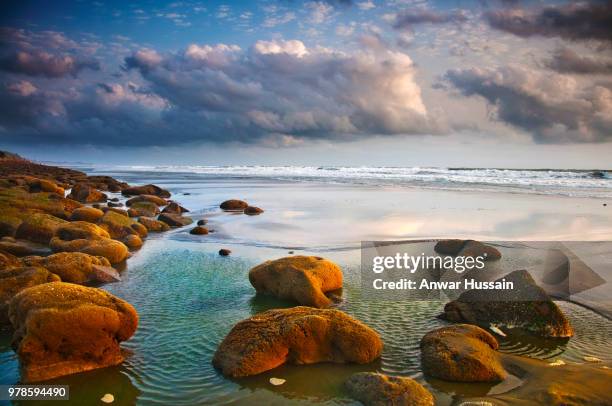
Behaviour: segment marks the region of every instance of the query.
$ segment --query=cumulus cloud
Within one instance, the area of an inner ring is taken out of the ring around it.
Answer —
[[[539,70],[533,70],[522,67],[509,66],[495,69],[472,68],[451,70],[446,73],[446,79],[464,96],[481,96],[490,105],[492,116],[496,119],[532,134],[536,141],[552,143],[561,142],[590,142],[609,141],[612,137],[612,83],[598,83],[582,85],[573,77]]]
[[[508,32],[521,37],[541,36],[548,37],[559,37],[571,40],[593,40],[612,41],[612,1],[585,3],[581,2],[555,6],[550,6],[534,9],[512,8],[489,11],[485,16],[490,26],[496,29]]]
[[[310,1],[305,4],[305,7],[309,13],[309,22],[316,24],[320,24],[328,20],[333,12],[334,8],[329,2],[321,1]]]
[[[421,97],[421,90],[416,82],[413,62],[408,55],[385,48],[382,44],[347,53],[321,47],[308,47],[299,40],[256,41],[246,50],[234,45],[193,44],[178,52],[161,53],[151,49],[139,49],[124,60],[125,75],[117,80],[101,80],[96,83],[78,82],[56,91],[48,91],[29,81],[14,81],[0,88],[0,130],[7,142],[54,142],[87,143],[94,139],[97,144],[146,146],[202,142],[239,142],[281,146],[290,146],[314,139],[350,140],[372,135],[427,134],[443,132],[443,125],[429,113]]]
[[[566,47],[561,47],[555,51],[551,59],[545,62],[547,67],[561,73],[586,74],[612,74],[612,58],[608,57],[590,56],[582,56],[571,49]]]
[[[428,23],[433,24],[441,24],[455,22],[463,22],[467,20],[466,14],[462,11],[447,12],[430,10],[431,9],[409,9],[398,13],[387,16],[386,19],[390,21],[395,29],[400,30],[412,30],[415,25]]]
[[[57,78],[67,76],[75,76],[82,70],[88,68],[94,70],[100,70],[99,62],[90,55],[91,48],[73,42],[60,33],[49,31],[34,33],[21,29],[3,28],[0,31],[0,70],[11,73],[32,76],[41,76],[51,78]]]

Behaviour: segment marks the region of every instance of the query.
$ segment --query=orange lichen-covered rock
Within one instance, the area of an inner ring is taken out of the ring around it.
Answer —
[[[129,187],[122,190],[121,193],[125,196],[148,195],[152,195],[164,198],[168,198],[171,196],[170,192],[156,185],[148,184],[149,185],[137,186]]]
[[[126,206],[130,206],[135,203],[140,202],[150,202],[155,204],[158,206],[164,206],[168,204],[169,203],[165,199],[158,196],[153,195],[149,195],[143,194],[145,195],[139,195],[132,198],[126,201]]]
[[[70,193],[67,197],[74,200],[78,201],[82,203],[107,202],[107,195],[101,192],[88,184],[84,183],[79,183],[74,185]]]
[[[106,238],[111,238],[107,231],[95,224],[84,221],[76,221],[64,224],[57,228],[55,236],[56,236],[63,240],[69,241],[77,239],[93,239],[91,240]]]
[[[24,257],[22,260],[23,264],[29,266],[36,266],[43,267],[60,277],[62,281],[79,284],[84,284],[105,282],[106,280],[99,280],[99,267],[110,267],[110,262],[105,257],[99,256],[95,256],[79,252],[61,252],[46,257],[34,256]]]
[[[329,306],[332,302],[324,293],[342,288],[343,276],[340,267],[328,260],[313,256],[290,256],[262,263],[249,271],[249,280],[258,293],[275,296],[281,299],[293,300],[302,305],[317,307],[321,308]]]
[[[20,260],[17,257],[10,253],[6,251],[0,249],[0,270],[1,270],[14,267],[18,267],[22,265]]]
[[[26,288],[45,283],[60,281],[60,277],[41,267],[18,266],[0,269],[0,329],[9,325],[8,310],[8,303],[15,295]]]
[[[236,199],[232,199],[224,201],[220,204],[220,208],[223,210],[228,211],[242,211],[248,207],[248,203],[244,201]]]
[[[108,232],[113,239],[122,239],[128,235],[133,234],[139,235],[141,237],[146,237],[148,233],[147,228],[143,225],[130,218],[110,210],[109,209],[99,221],[98,224]]]
[[[9,318],[15,330],[13,338],[13,346],[20,360],[21,381],[25,383],[35,382],[94,369],[120,364],[124,359],[119,343],[128,339],[134,334],[138,324],[138,315],[133,306],[103,290],[62,282],[53,282],[33,287],[22,291],[13,298],[9,305]]]
[[[70,220],[73,221],[85,221],[93,223],[97,222],[104,214],[102,210],[91,207],[82,207],[74,210],[71,215]]]
[[[437,329],[426,334],[420,342],[422,368],[424,373],[431,376],[449,381],[472,382],[497,382],[506,378],[507,373],[503,367],[497,350],[498,344],[495,338],[486,331],[479,327],[466,324],[459,324]]]
[[[167,231],[170,229],[169,225],[161,221],[148,217],[139,217],[138,222],[142,224],[146,227],[149,232],[160,232]]]
[[[15,236],[16,238],[23,239],[43,244],[48,244],[55,234],[57,229],[62,225],[66,224],[69,222],[49,214],[43,213],[32,213],[22,217],[22,221],[17,230]]]
[[[338,310],[313,308],[300,306],[295,308],[270,310],[244,320],[235,325],[219,346],[213,358],[213,365],[226,376],[239,377],[258,374],[286,363],[293,364],[310,364],[322,362],[366,364],[380,357],[383,345],[379,335],[374,330],[357,320]]]
[[[121,262],[127,258],[129,253],[128,248],[122,242],[106,238],[102,238],[93,240],[87,239],[76,239],[68,241],[62,239],[58,237],[54,237],[49,244],[50,248],[55,252],[80,252],[95,256],[101,256],[106,258],[111,264],[115,264]]]

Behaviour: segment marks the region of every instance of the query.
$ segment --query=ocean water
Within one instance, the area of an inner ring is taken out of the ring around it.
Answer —
[[[401,186],[449,190],[498,191],[517,193],[555,194],[570,196],[612,198],[612,172],[595,170],[545,169],[536,170],[530,169],[453,168],[415,167],[377,167],[257,166],[204,166],[166,165],[110,166],[98,165],[94,167],[85,164],[79,166],[85,170],[93,170],[113,172],[139,172],[144,174],[161,173],[183,174],[201,178],[236,179],[247,178],[299,182],[317,182],[362,185],[391,186]]]
[[[436,190],[345,183],[219,175],[175,171],[96,168],[96,173],[107,173],[132,183],[157,183],[172,190],[173,198],[186,206],[194,219],[206,218],[213,233],[206,236],[191,236],[188,227],[150,236],[143,247],[128,262],[121,281],[103,288],[135,305],[141,319],[135,336],[122,345],[131,353],[121,366],[60,378],[48,383],[67,384],[71,386],[71,401],[65,404],[83,405],[96,404],[105,393],[114,394],[116,405],[273,404],[355,404],[344,392],[342,382],[356,371],[376,371],[413,377],[433,391],[439,405],[448,405],[458,396],[475,396],[506,391],[513,380],[495,386],[452,383],[427,378],[420,372],[419,342],[424,333],[446,323],[436,318],[445,304],[439,301],[405,302],[380,300],[361,291],[359,240],[433,237],[446,233],[494,239],[540,235],[611,239],[611,212],[602,206],[602,197],[569,197],[563,194],[499,193],[495,190],[480,191]],[[256,296],[248,280],[248,269],[262,261],[287,255],[291,252],[325,256],[342,266],[345,280],[341,303],[337,306],[380,332],[385,345],[381,359],[369,365],[338,365],[284,366],[254,377],[233,380],[224,378],[210,365],[216,347],[236,322],[262,311],[292,305],[285,302]],[[576,336],[568,340],[539,340],[514,330],[500,343],[503,351],[541,358],[579,362],[588,354],[612,363],[612,323],[608,319],[575,304],[559,302],[575,328]],[[18,383],[18,362],[10,347],[10,336],[0,334],[0,384]],[[217,204],[228,198],[244,198],[266,210],[263,215],[252,217],[220,212]],[[276,387],[267,382],[271,376],[288,380],[284,385]],[[231,248],[231,257],[218,257],[218,248]]]

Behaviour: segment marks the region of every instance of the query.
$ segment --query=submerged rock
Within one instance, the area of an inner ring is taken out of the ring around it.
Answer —
[[[227,249],[220,249],[218,253],[219,253],[220,256],[229,256],[231,254],[231,250]]]
[[[209,222],[205,219],[201,219],[197,221],[197,225],[199,226],[203,226],[207,224]]]
[[[448,239],[450,240],[441,240],[435,245],[434,249],[438,254],[457,256],[472,257],[476,257],[480,256],[485,257],[485,260],[499,260],[501,257],[501,253],[496,248],[478,241],[472,240]]]
[[[426,334],[420,342],[422,368],[424,373],[430,376],[450,381],[469,382],[497,382],[506,378],[507,374],[501,363],[497,350],[498,344],[495,338],[488,332],[476,326],[465,324],[460,324],[437,329]]]
[[[40,267],[22,266],[18,264],[15,266],[10,266],[0,270],[0,329],[10,325],[8,314],[8,306],[10,301],[16,294],[25,289],[37,285],[51,282],[60,281],[60,277],[44,268]]]
[[[9,318],[15,330],[13,338],[13,346],[20,360],[21,380],[24,383],[36,382],[85,371],[120,364],[124,359],[119,343],[128,339],[134,334],[138,323],[138,316],[135,309],[128,303],[103,290],[61,282],[53,282],[36,286],[22,291],[11,300],[9,307]]]
[[[101,192],[88,184],[84,183],[78,183],[72,187],[72,189],[70,193],[67,197],[82,203],[92,203],[107,202],[107,195]]]
[[[537,285],[529,273],[525,270],[517,270],[497,280],[505,280],[513,283],[515,289],[507,290],[491,290],[475,289],[464,292],[457,299],[446,304],[444,312],[441,317],[449,321],[473,324],[487,328],[490,324],[518,327],[527,330],[536,335],[547,337],[571,337],[574,333],[569,321],[560,309],[551,299],[545,291]]]
[[[138,222],[142,224],[146,227],[149,232],[160,232],[167,231],[171,228],[167,224],[161,221],[157,220],[153,218],[145,217],[139,217]]]
[[[148,195],[152,195],[157,196],[163,198],[168,198],[171,196],[170,192],[158,186],[152,184],[148,184],[148,185],[129,187],[122,190],[121,193],[125,196]]]
[[[249,215],[258,215],[264,212],[264,210],[258,207],[250,206],[249,206],[244,209],[244,214]]]
[[[236,324],[219,346],[213,358],[213,365],[226,376],[239,377],[254,375],[270,370],[286,363],[299,365],[323,362],[366,364],[380,357],[383,345],[378,333],[359,321],[338,310],[326,309],[316,309],[308,307],[294,307],[296,308],[270,310],[251,317]]]
[[[287,300],[293,300],[302,305],[322,308],[328,306],[333,302],[324,294],[342,288],[343,276],[340,267],[330,261],[320,257],[308,256],[293,256],[265,262],[249,270],[249,280],[258,293],[268,295]]]
[[[434,398],[430,392],[423,386],[411,378],[395,376],[389,376],[378,373],[366,372],[354,374],[346,381],[344,385],[352,398],[361,402],[366,406],[384,406],[388,405],[401,406],[434,406]]]
[[[99,267],[110,267],[110,263],[108,259],[100,256],[95,256],[79,252],[64,252],[51,255],[47,257],[34,256],[24,257],[22,261],[24,265],[43,267],[60,277],[62,281],[78,284],[94,284],[108,282],[108,278],[98,279],[100,275]]]
[[[191,224],[194,221],[189,217],[184,217],[179,214],[171,213],[162,213],[158,216],[158,220],[163,222],[167,224],[171,227],[180,227]]]
[[[248,207],[248,203],[244,202],[245,201],[234,199],[230,199],[232,200],[227,200],[220,204],[220,208],[223,210],[230,211],[242,211]]]

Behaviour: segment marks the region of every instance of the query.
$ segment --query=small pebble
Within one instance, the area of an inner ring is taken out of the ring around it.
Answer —
[[[114,396],[111,394],[108,393],[104,395],[100,400],[105,403],[110,403],[114,402]]]
[[[285,379],[275,378],[270,378],[269,382],[273,385],[276,386],[278,386],[283,384],[287,381]]]

